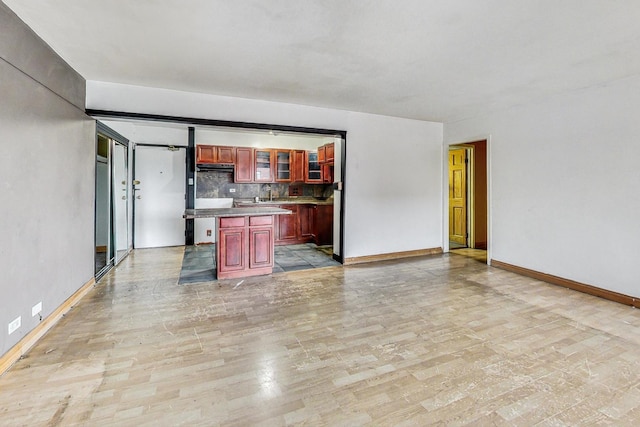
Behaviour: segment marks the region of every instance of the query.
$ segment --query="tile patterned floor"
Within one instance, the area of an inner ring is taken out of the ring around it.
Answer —
[[[312,243],[306,244],[276,246],[274,252],[274,264],[273,273],[288,271],[293,271],[341,265],[327,254],[326,247],[319,247]],[[217,280],[215,268],[215,245],[199,245],[197,246],[186,246],[180,275],[178,280],[178,284],[188,284]]]
[[[113,270],[39,342],[0,379],[0,426],[296,426],[423,426],[427,425],[476,426],[640,426],[640,310],[495,269],[468,257],[447,254],[385,262],[286,272],[247,279],[240,286],[235,279],[178,286],[184,248],[136,250]]]
[[[293,271],[334,266],[340,266],[341,264],[335,260],[324,251],[322,249],[327,247],[318,247],[312,243],[292,245],[275,246],[274,267],[273,272]]]
[[[485,264],[487,263],[487,251],[485,250],[466,248],[461,248],[457,249],[451,249],[450,252],[454,254],[460,255],[476,259],[476,260]]]

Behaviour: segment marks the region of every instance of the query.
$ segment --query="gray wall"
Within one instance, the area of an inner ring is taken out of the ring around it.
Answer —
[[[0,354],[4,354],[40,322],[39,316],[32,317],[31,308],[39,302],[43,303],[42,317],[47,316],[93,277],[93,239],[95,144],[95,122],[84,114],[85,81],[45,44],[0,1],[0,295]],[[22,326],[12,334],[8,334],[7,325],[18,316],[22,316]]]

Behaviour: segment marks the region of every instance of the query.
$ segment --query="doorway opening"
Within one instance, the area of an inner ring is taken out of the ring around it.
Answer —
[[[344,260],[345,234],[344,225],[345,221],[346,173],[346,131],[342,130],[246,122],[220,120],[138,113],[87,109],[86,113],[94,118],[108,121],[109,125],[121,130],[123,134],[131,136],[133,146],[141,143],[148,145],[166,145],[168,140],[180,136],[181,141],[174,146],[182,146],[184,141],[188,140],[187,153],[187,169],[186,184],[188,189],[185,204],[187,209],[195,209],[195,183],[197,179],[193,174],[195,170],[196,148],[197,144],[228,145],[237,145],[233,138],[219,142],[204,141],[200,137],[195,140],[195,130],[218,129],[234,130],[240,132],[260,133],[272,136],[288,134],[324,136],[334,137],[334,166],[320,165],[324,173],[324,166],[334,177],[326,184],[333,188],[333,240],[331,258],[342,264]],[[185,243],[189,245],[193,244],[194,226],[187,221],[185,228]],[[193,140],[182,133],[188,129],[194,129]],[[251,194],[252,200],[258,194]]]
[[[134,178],[133,182],[134,200],[134,245],[135,249],[146,248],[181,246],[185,244],[185,222],[182,216],[184,212],[186,195],[185,186],[186,162],[186,147],[167,146],[143,144],[136,144],[134,151]]]
[[[487,140],[480,140],[467,143],[453,145],[449,147],[448,156],[448,181],[449,186],[448,205],[449,228],[448,233],[450,252],[474,258],[487,264],[488,231],[487,154]]]

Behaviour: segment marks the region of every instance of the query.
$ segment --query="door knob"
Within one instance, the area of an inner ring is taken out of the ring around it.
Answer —
[[[122,200],[126,200],[126,196],[122,196]]]
[[[139,195],[135,198],[140,199],[141,199],[141,196]]]

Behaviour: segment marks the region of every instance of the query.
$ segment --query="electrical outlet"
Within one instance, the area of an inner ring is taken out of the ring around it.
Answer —
[[[231,193],[235,193],[236,191],[236,189],[234,188],[230,188],[229,191]]]
[[[210,229],[207,229],[206,231],[206,235],[209,236],[211,236],[212,232]]]
[[[21,316],[18,316],[18,317],[8,324],[8,334],[11,334],[21,326]]]
[[[36,316],[38,314],[42,311],[42,302],[40,302],[38,303],[32,307],[32,317]]]

